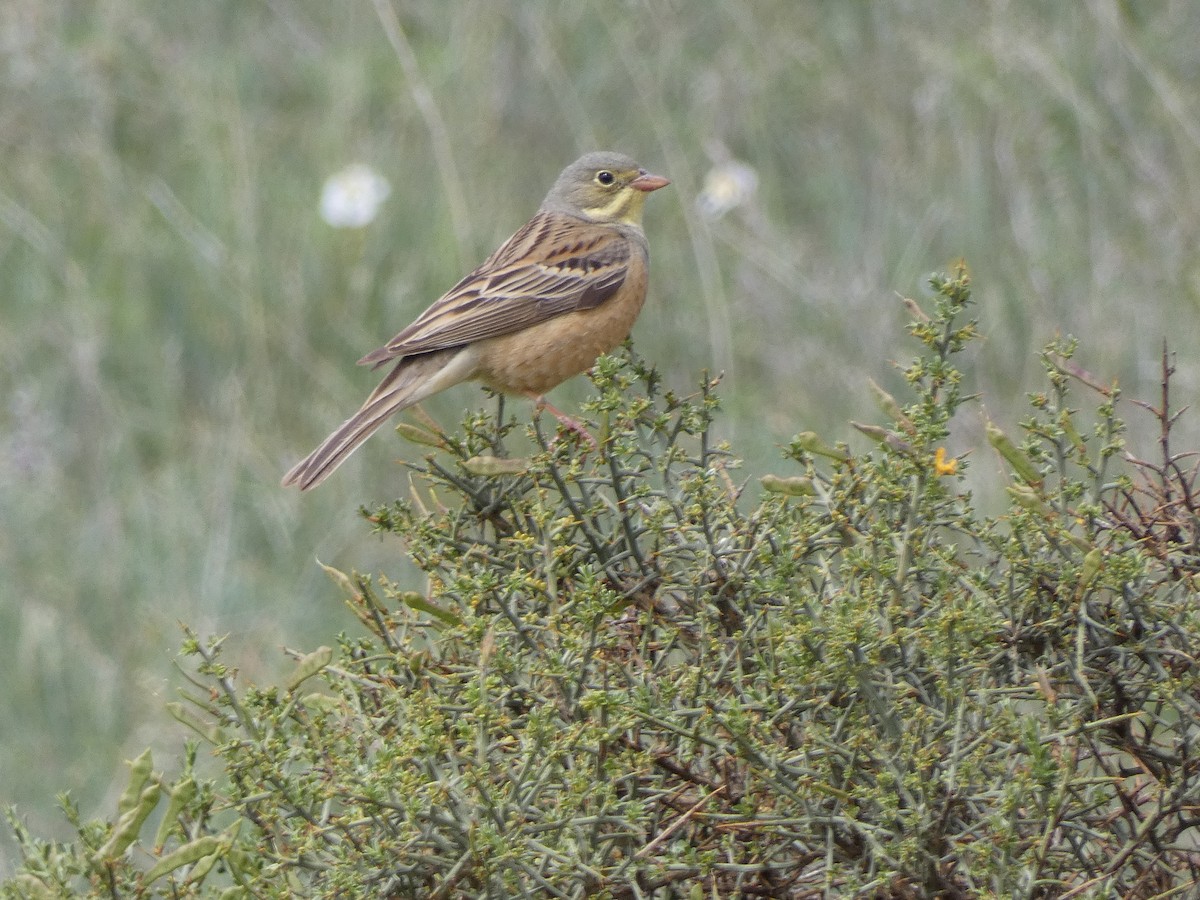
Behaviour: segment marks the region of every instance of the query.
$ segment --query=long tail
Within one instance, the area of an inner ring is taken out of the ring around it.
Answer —
[[[347,420],[311,453],[292,468],[282,479],[283,486],[298,485],[303,492],[323,482],[334,471],[391,416],[452,385],[474,376],[474,357],[469,348],[454,348],[404,358],[400,360],[354,415]]]

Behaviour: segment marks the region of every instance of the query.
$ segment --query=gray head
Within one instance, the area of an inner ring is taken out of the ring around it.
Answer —
[[[668,180],[650,173],[629,156],[614,151],[596,151],[583,156],[563,170],[542,204],[542,210],[565,213],[603,224],[640,225],[646,194],[669,184]]]

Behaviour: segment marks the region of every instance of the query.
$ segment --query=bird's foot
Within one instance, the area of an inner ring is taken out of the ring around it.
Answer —
[[[599,444],[582,423],[559,410],[547,401],[544,396],[530,394],[531,398],[534,402],[536,411],[546,410],[551,413],[562,426],[580,436],[590,447],[592,451],[599,451]]]

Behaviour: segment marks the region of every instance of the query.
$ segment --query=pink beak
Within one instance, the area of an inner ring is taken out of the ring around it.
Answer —
[[[644,170],[639,170],[639,176],[630,182],[629,186],[644,192],[649,192],[654,191],[669,185],[671,182],[666,178],[652,174]]]

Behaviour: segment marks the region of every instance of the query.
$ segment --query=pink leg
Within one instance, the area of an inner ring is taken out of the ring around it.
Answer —
[[[582,423],[562,412],[546,400],[544,396],[531,393],[527,394],[533,401],[537,410],[545,410],[551,413],[558,421],[562,425],[569,430],[575,432],[589,444],[593,451],[598,451],[599,447],[595,438],[590,434]]]

